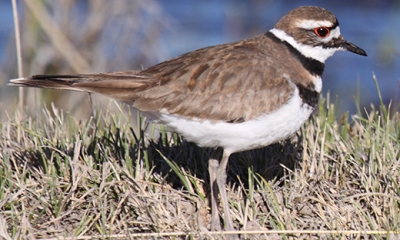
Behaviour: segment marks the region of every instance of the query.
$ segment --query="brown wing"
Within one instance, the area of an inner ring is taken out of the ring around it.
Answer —
[[[253,119],[263,113],[268,113],[278,108],[290,98],[293,88],[283,74],[277,70],[279,63],[269,57],[271,53],[266,47],[268,39],[263,36],[253,38],[235,43],[216,46],[197,50],[146,69],[140,73],[151,76],[159,81],[159,85],[145,90],[136,94],[137,98],[133,106],[143,111],[158,111],[164,108],[170,113],[191,117],[196,117],[201,119],[222,120],[234,122]]]
[[[276,59],[270,59],[271,52],[266,45],[268,45],[267,39],[259,36],[254,38],[231,44],[220,45],[201,49],[188,53],[161,63],[142,71],[119,72],[96,74],[58,75],[49,76],[43,75],[33,76],[29,78],[11,80],[11,85],[61,89],[94,92],[119,100],[133,103],[133,106],[142,111],[159,111],[164,109],[171,113],[189,117],[194,117],[202,119],[221,120],[233,122],[253,119],[263,113],[267,113],[273,111],[288,101],[291,95],[293,88],[283,74],[278,71]]]

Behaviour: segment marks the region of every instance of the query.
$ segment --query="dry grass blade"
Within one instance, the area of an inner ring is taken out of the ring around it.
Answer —
[[[19,21],[17,5],[16,0],[12,0],[13,13],[14,19],[15,38],[16,48],[17,61],[18,71],[18,76],[19,78],[23,77],[22,52],[21,54],[21,41],[20,32]],[[19,111],[21,112],[23,111],[24,99],[24,93],[23,88],[19,88]]]
[[[71,43],[64,34],[63,30],[58,27],[54,22],[52,18],[46,10],[45,10],[42,2],[37,2],[26,0],[24,2],[26,5],[38,20],[40,24],[43,28],[51,40],[53,44],[68,62],[72,68],[76,72],[86,72],[90,70],[90,66],[88,62],[84,59],[82,55]]]

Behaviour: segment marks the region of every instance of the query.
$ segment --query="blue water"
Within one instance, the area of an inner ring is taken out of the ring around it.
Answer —
[[[377,105],[378,97],[372,78],[372,73],[376,74],[385,102],[391,101],[395,104],[399,104],[400,94],[400,1],[361,0],[357,1],[342,0],[332,1],[319,1],[315,0],[303,1],[286,0],[284,1],[240,0],[210,1],[168,0],[170,1],[159,1],[165,13],[173,19],[171,31],[164,31],[160,40],[171,57],[202,47],[234,41],[264,33],[271,28],[286,13],[296,7],[303,5],[316,5],[326,8],[335,14],[339,20],[342,34],[346,39],[361,47],[368,53],[368,57],[364,57],[347,52],[341,52],[337,53],[327,61],[323,78],[324,84],[324,94],[329,91],[333,102],[338,95],[337,101],[339,108],[338,113],[346,111],[355,112],[354,97],[359,98],[363,107],[369,107],[371,102]],[[13,32],[11,1],[1,0],[0,5],[0,56],[3,56],[6,47]]]

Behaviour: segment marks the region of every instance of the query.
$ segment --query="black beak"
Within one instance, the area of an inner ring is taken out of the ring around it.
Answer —
[[[367,56],[367,54],[364,50],[350,42],[347,41],[343,39],[342,43],[340,45],[344,50],[348,50],[349,51],[363,56]]]

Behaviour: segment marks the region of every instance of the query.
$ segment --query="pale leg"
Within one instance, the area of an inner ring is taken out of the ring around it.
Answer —
[[[226,178],[227,180],[226,167],[229,159],[230,153],[228,152],[224,151],[220,164],[218,168],[217,177],[217,182],[219,190],[221,195],[221,199],[223,207],[224,212],[225,230],[230,231],[234,231],[233,224],[230,214],[230,210],[228,202],[228,200],[226,188]],[[230,235],[229,238],[232,239],[237,239],[237,235]]]
[[[218,207],[218,188],[217,177],[219,165],[219,159],[222,153],[223,149],[219,147],[214,151],[214,152],[209,160],[208,167],[210,177],[211,195],[211,213],[212,211],[211,220],[211,231],[220,231],[221,229]]]

